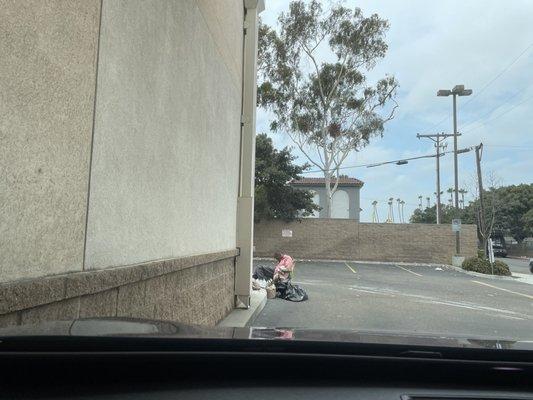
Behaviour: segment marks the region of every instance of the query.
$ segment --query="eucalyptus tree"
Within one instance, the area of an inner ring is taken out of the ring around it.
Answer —
[[[344,162],[351,153],[361,150],[374,137],[383,135],[385,123],[393,118],[398,105],[395,100],[398,84],[394,76],[386,75],[371,83],[367,77],[378,61],[384,58],[388,49],[385,34],[389,27],[388,21],[380,18],[376,13],[366,18],[359,8],[350,9],[338,4],[325,9],[318,0],[308,2],[298,1],[291,2],[288,11],[280,14],[276,28],[261,24],[259,34],[259,53],[258,104],[270,111],[272,118],[270,130],[287,134],[309,161],[322,172],[325,179],[326,199],[326,213],[330,217],[332,198],[338,186],[340,171]]]

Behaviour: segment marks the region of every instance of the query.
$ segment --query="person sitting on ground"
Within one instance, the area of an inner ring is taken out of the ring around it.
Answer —
[[[293,270],[294,266],[294,262],[292,258],[287,255],[283,255],[279,252],[274,253],[274,257],[277,263],[276,265],[258,265],[254,270],[252,277],[257,280],[258,279],[264,280],[266,281],[273,280],[276,273],[276,268],[278,273],[278,278],[287,278]]]
[[[267,266],[260,265],[255,268],[253,276],[254,280],[252,286],[254,290],[258,290],[261,288],[256,279],[264,279],[269,286],[272,280],[276,289],[276,297],[291,301],[298,302],[307,300],[308,296],[304,289],[301,288],[297,285],[291,283],[292,274],[295,265],[292,257],[288,255],[277,252],[273,255],[277,263],[275,266],[271,265]]]
[[[284,282],[290,280],[292,271],[294,270],[294,262],[293,258],[288,255],[281,254],[280,252],[275,252],[274,257],[278,262],[274,269],[273,279],[275,283],[279,281]]]
[[[308,296],[304,289],[291,282],[292,274],[294,267],[294,259],[288,255],[284,255],[278,252],[274,256],[278,263],[275,267],[273,281],[276,288],[276,297],[291,301],[298,302],[307,300]]]

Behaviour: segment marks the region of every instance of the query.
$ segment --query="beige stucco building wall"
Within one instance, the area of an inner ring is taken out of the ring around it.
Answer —
[[[19,1],[0,0],[0,282],[82,270],[93,111],[100,0],[53,1],[27,0]]]
[[[234,305],[237,250],[236,227],[239,189],[243,66],[243,0],[68,0],[0,0],[0,326],[93,316],[121,316],[179,320],[189,323],[213,324],[225,316]],[[247,69],[255,70],[255,60]]]
[[[243,6],[240,0],[226,1],[112,1],[103,2],[98,77],[86,255],[86,268],[100,268],[231,249],[235,247],[236,204],[238,185],[241,95],[242,35]]]
[[[0,5],[1,32],[0,51],[0,168],[0,282],[18,279],[234,249],[238,182],[243,38],[243,0],[224,1],[88,0],[69,2],[1,1]]]

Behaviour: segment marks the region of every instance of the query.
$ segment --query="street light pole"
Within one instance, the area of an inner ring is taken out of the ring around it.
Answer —
[[[455,199],[455,208],[459,210],[459,205],[458,198],[459,200],[458,186],[459,188],[458,179],[458,158],[457,154],[458,146],[457,118],[456,101],[457,94],[453,92],[453,122],[454,154],[454,177]]]
[[[453,135],[454,143],[454,178],[455,200],[455,209],[457,214],[459,208],[458,199],[458,185],[458,156],[457,151],[458,143],[457,120],[457,105],[456,107],[457,99],[457,95],[455,92],[453,95],[453,129],[454,137]],[[460,256],[460,231],[455,232],[456,250],[456,254]]]
[[[448,96],[453,95],[453,122],[454,144],[454,164],[455,196],[455,207],[457,215],[459,210],[458,175],[458,156],[457,158],[458,151],[457,147],[458,147],[457,139],[458,135],[457,128],[457,96],[468,96],[472,94],[472,89],[465,89],[464,85],[457,85],[451,90],[438,90],[437,96]],[[460,234],[458,230],[456,233],[456,255],[460,255]]]

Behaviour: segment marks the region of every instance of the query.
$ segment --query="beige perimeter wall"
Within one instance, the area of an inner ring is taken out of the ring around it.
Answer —
[[[451,264],[452,257],[455,253],[455,237],[450,225],[412,224],[359,223],[354,221],[339,219],[304,219],[300,222],[264,221],[255,225],[254,234],[255,256],[262,257],[271,257],[275,251],[280,251],[300,259],[325,259],[410,262]],[[468,257],[476,255],[477,249],[476,226],[463,224],[461,236],[461,254]],[[292,230],[292,237],[282,237],[282,229]]]

